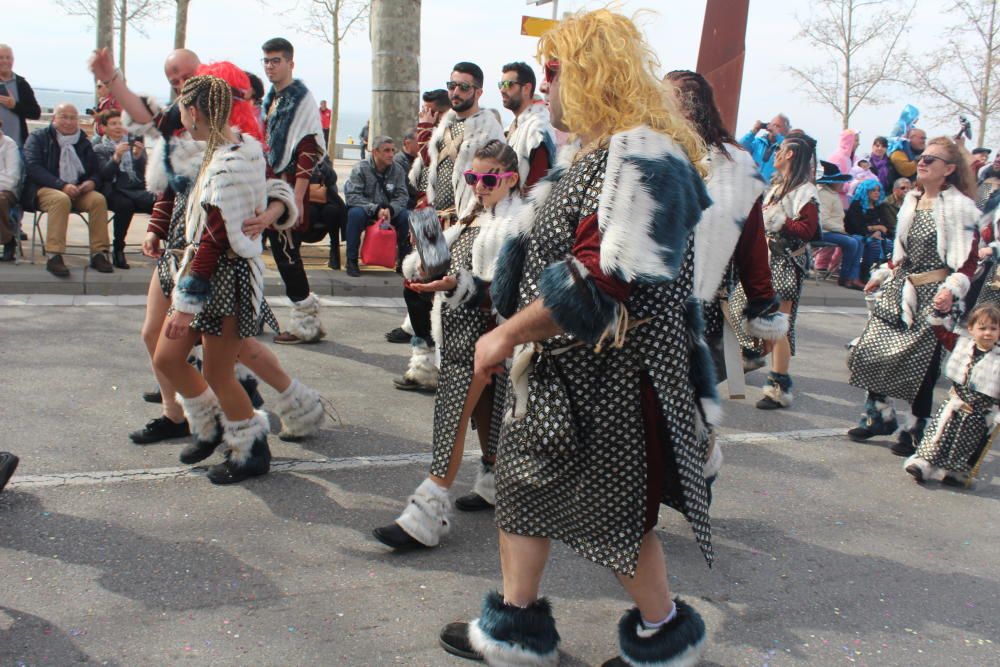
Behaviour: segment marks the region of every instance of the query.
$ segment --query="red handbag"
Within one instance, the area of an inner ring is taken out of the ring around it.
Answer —
[[[379,223],[377,222],[367,227],[364,236],[360,253],[361,262],[366,265],[373,266],[380,266],[392,269],[396,267],[397,239],[396,232],[388,220]]]

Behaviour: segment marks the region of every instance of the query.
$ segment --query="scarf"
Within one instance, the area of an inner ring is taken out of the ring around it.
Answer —
[[[888,153],[880,157],[873,154],[869,156],[870,169],[877,177],[880,182],[886,190],[891,190],[892,185],[889,181],[890,175],[890,163]]]
[[[73,135],[63,135],[57,131],[56,134],[57,141],[60,148],[59,171],[59,179],[67,183],[77,185],[85,172],[85,170],[74,148],[75,144],[81,139],[81,131],[77,130]]]

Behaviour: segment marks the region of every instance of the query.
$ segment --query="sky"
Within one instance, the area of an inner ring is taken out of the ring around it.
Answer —
[[[817,138],[821,157],[834,151],[841,126],[840,117],[833,109],[810,101],[799,84],[785,69],[789,65],[822,63],[823,55],[796,37],[799,17],[807,17],[814,4],[806,0],[751,0],[748,25],[744,79],[737,134],[744,134],[756,119],[768,120],[781,111]],[[537,39],[520,36],[521,15],[552,17],[551,5],[528,6],[524,0],[423,0],[421,19],[420,89],[442,88],[455,62],[466,60],[478,63],[487,75],[482,105],[500,109],[505,115],[496,86],[502,64],[520,59],[540,70],[534,56]],[[191,0],[187,44],[205,61],[228,59],[261,75],[259,45],[272,36],[285,36],[296,46],[296,74],[312,89],[317,99],[332,99],[332,48],[305,33],[300,18],[306,0]],[[9,43],[15,50],[15,70],[37,87],[86,90],[92,82],[85,63],[95,41],[92,21],[84,17],[69,16],[51,0],[4,0],[0,42]],[[618,3],[622,12],[630,16],[640,9],[653,10],[638,21],[661,61],[662,71],[695,68],[706,0],[624,0]],[[161,65],[173,42],[173,12],[146,27],[146,37],[131,29],[128,34],[127,73],[131,89],[163,97],[167,91]],[[371,49],[366,29],[348,37],[342,45],[341,112],[362,119],[371,107]],[[861,151],[867,152],[874,137],[889,131],[904,104],[913,103],[925,112],[920,124],[933,136],[957,131],[956,121],[941,122],[931,118],[927,101],[907,91],[890,91],[893,104],[860,108],[850,124],[862,133]],[[935,0],[919,0],[917,11],[905,38],[909,49],[925,48],[937,40],[943,17]],[[559,0],[559,13],[606,6],[606,0]]]

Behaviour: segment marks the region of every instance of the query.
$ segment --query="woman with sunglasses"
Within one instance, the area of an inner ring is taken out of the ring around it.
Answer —
[[[464,511],[490,510],[496,502],[493,469],[503,412],[506,377],[500,377],[486,387],[472,381],[476,340],[496,325],[488,292],[502,243],[514,234],[522,207],[519,189],[518,155],[502,141],[492,140],[476,152],[470,169],[463,173],[464,180],[474,191],[475,199],[458,222],[443,233],[451,251],[451,265],[447,276],[425,283],[416,250],[403,263],[404,274],[412,291],[434,295],[433,335],[442,353],[434,413],[433,458],[429,476],[419,485],[396,522],[373,530],[375,537],[388,546],[400,550],[436,546],[449,531],[450,489],[459,471],[470,405],[483,455],[471,494],[456,499],[457,508]]]
[[[906,196],[900,209],[891,260],[874,271],[865,289],[866,293],[880,291],[865,330],[849,358],[850,384],[868,390],[864,413],[858,426],[848,431],[848,438],[861,442],[877,435],[891,435],[899,425],[890,397],[912,403],[913,425],[901,431],[891,451],[900,456],[910,456],[921,439],[932,408],[933,389],[940,372],[941,345],[927,319],[936,312],[947,313],[963,301],[976,267],[978,254],[975,230],[980,211],[966,194],[968,170],[960,149],[950,138],[942,137],[930,141],[917,161],[917,185]]]

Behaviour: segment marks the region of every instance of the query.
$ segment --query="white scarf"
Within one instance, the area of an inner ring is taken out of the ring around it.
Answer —
[[[64,135],[56,131],[56,137],[60,148],[59,171],[59,179],[69,184],[77,184],[85,173],[85,170],[73,146],[80,140],[81,135],[81,131],[77,130],[74,134],[68,135]]]

